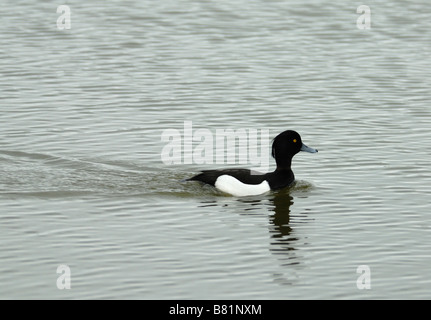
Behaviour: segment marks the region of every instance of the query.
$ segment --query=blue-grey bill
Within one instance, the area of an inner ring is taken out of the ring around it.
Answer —
[[[307,146],[304,144],[302,144],[302,146],[300,150],[301,151],[309,152],[310,153],[317,153],[318,151],[318,150]]]

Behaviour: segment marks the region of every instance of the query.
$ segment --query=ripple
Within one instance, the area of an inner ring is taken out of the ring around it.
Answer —
[[[346,1],[323,7],[320,1],[266,2],[156,2],[149,5],[143,2],[118,6],[117,2],[97,6],[92,1],[71,4],[73,29],[63,31],[56,29],[56,4],[26,0],[26,10],[10,2],[2,17],[2,29],[0,33],[2,108],[0,119],[0,219],[2,224],[0,258],[0,285],[9,289],[7,298],[53,298],[160,298],[164,299],[309,298],[429,298],[430,191],[429,148],[430,111],[429,40],[430,21],[426,1],[405,2],[401,11],[395,2],[372,3],[372,30],[358,30],[356,6]],[[181,130],[185,121],[192,121],[194,127],[211,130],[247,128],[268,129],[271,137],[286,129],[296,129],[320,153],[312,157],[300,153],[292,161],[297,183],[290,188],[244,199],[224,195],[211,187],[179,182],[200,170],[216,168],[214,163],[165,165],[161,160],[161,133],[168,128]],[[60,293],[54,284],[58,264],[69,264],[72,269],[72,291]],[[368,264],[372,272],[372,289],[364,293],[355,287],[357,265]]]

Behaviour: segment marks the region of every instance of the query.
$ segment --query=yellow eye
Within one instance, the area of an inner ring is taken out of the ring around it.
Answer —
[[[298,141],[295,139],[293,139],[293,142],[296,143]]]

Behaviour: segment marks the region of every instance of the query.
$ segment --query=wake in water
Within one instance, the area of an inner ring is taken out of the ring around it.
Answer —
[[[42,154],[0,150],[0,194],[42,197],[77,197],[100,194],[111,194],[136,196],[153,195],[166,195],[180,197],[230,197],[208,185],[203,186],[198,183],[184,181],[191,173],[171,170],[162,170],[143,166],[139,164],[125,161],[107,161],[103,159],[71,159]],[[271,192],[268,194],[306,192],[312,189],[313,185],[307,181],[297,180],[292,186],[276,192]]]

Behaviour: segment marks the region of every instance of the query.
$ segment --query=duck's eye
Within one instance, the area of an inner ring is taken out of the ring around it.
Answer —
[[[293,139],[293,142],[296,143],[297,141],[297,139]]]

